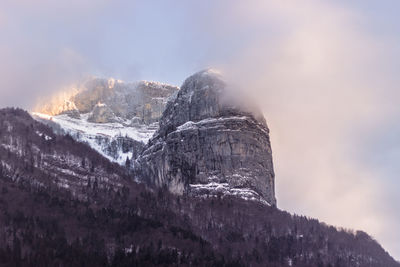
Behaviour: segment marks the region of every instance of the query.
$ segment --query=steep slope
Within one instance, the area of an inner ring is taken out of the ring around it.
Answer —
[[[124,169],[116,164],[112,164],[86,145],[76,142],[69,137],[56,135],[46,126],[34,120],[24,110],[2,109],[0,116],[0,265],[11,266],[169,266],[369,266],[400,266],[373,239],[363,232],[342,231],[309,218],[292,215],[256,201],[247,201],[232,195],[211,195],[200,198],[187,195],[179,197],[163,189],[147,188],[127,178]],[[95,182],[89,182],[86,178],[93,177]]]
[[[121,81],[100,79],[92,79],[85,84],[85,88],[70,99],[75,103],[78,110],[82,113],[92,112],[93,108],[99,103],[107,105],[117,117],[124,119],[131,119],[137,117],[145,124],[149,124],[158,120],[162,113],[168,97],[179,89],[174,86],[154,82],[142,81],[134,83],[125,83]]]
[[[160,128],[156,133],[137,160],[136,165],[138,179],[145,179],[146,183],[154,184],[160,187],[167,186],[170,191],[178,194],[189,193],[193,195],[222,194],[238,195],[248,199],[256,199],[264,201],[272,205],[276,205],[274,189],[274,175],[269,135],[269,131],[264,118],[257,112],[252,112],[249,106],[240,105],[229,99],[229,90],[220,75],[211,70],[205,70],[195,74],[186,79],[176,97],[169,102],[160,120]]]
[[[61,134],[68,134],[76,140],[85,142],[109,159],[122,165],[136,157],[139,152],[158,128],[158,121],[165,108],[168,98],[180,88],[165,84],[144,81],[133,83],[126,83],[112,79],[103,79],[95,78],[88,81],[71,92],[62,92],[47,103],[38,105],[33,115],[38,120],[48,125]]]
[[[194,263],[210,265],[224,260],[222,255],[215,255],[211,245],[184,226],[183,218],[179,218],[163,203],[154,202],[156,195],[142,185],[136,184],[126,176],[125,169],[116,164],[113,164],[86,145],[75,141],[71,137],[54,134],[50,128],[32,119],[27,112],[17,109],[1,109],[0,115],[0,266],[120,266],[124,264],[146,266],[157,264]],[[208,259],[202,259],[203,255],[208,255]],[[163,220],[169,217],[173,220]]]
[[[89,118],[90,114],[82,114],[79,119],[73,118],[65,114],[56,116],[49,116],[44,114],[34,113],[31,115],[37,120],[51,127],[55,133],[63,135],[69,134],[75,140],[86,143],[111,161],[124,166],[127,158],[131,159],[137,157],[138,153],[144,146],[158,128],[158,124],[154,123],[150,125],[139,124],[132,126],[129,124],[121,122],[107,123],[95,123],[89,122]]]
[[[54,134],[50,128],[32,119],[30,115],[24,111],[16,109],[4,109],[0,111],[0,161],[3,176],[7,176],[14,181],[26,183],[35,188],[62,188],[66,189],[79,199],[86,199],[94,187],[107,191],[111,190],[116,192],[121,191],[126,184],[125,171],[117,165],[111,163],[86,145],[78,143],[69,136],[61,136]]]

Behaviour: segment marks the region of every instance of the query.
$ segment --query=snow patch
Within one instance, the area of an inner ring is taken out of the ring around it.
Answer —
[[[174,132],[197,129],[203,125],[217,122],[221,122],[233,120],[245,120],[250,118],[246,116],[232,116],[230,117],[210,118],[204,119],[196,122],[190,121],[187,122],[177,127],[176,131]]]
[[[271,205],[261,197],[258,193],[251,189],[247,188],[236,188],[232,187],[227,183],[210,182],[206,184],[189,184],[189,187],[192,193],[196,194],[197,193],[201,193],[198,195],[204,195],[204,192],[208,192],[210,194],[218,194],[234,196],[241,198],[245,200],[257,201],[269,206]]]
[[[98,103],[94,106],[99,107],[106,107],[106,104],[104,103],[99,103],[101,102]]]
[[[51,120],[52,120],[53,116],[41,113],[36,112],[32,112],[32,115],[36,116],[42,119]]]
[[[54,116],[49,116],[45,114],[35,113],[32,114],[40,118],[52,121],[60,125],[65,132],[81,142],[85,142],[90,146],[112,162],[116,162],[121,165],[124,165],[128,156],[131,159],[133,155],[132,150],[125,153],[122,151],[118,151],[118,158],[114,158],[110,156],[105,152],[106,148],[105,149],[106,144],[101,142],[101,138],[108,139],[106,143],[108,144],[114,140],[121,137],[128,137],[136,141],[147,143],[148,141],[158,129],[158,123],[154,123],[149,125],[130,125],[132,120],[125,120],[121,122],[105,123],[92,123],[88,121],[90,113],[82,114],[80,119],[72,118],[65,114]]]
[[[191,121],[189,121],[187,122],[182,125],[178,127],[177,128],[176,132],[183,131],[192,129],[196,129],[198,128],[195,122]]]
[[[38,131],[36,131],[36,134],[40,136],[40,137],[44,137],[46,141],[52,140],[52,137],[49,136],[45,134]]]

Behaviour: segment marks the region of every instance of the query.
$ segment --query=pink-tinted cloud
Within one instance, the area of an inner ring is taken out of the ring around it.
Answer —
[[[264,110],[270,127],[276,172],[278,204],[281,208],[315,217],[334,225],[367,231],[380,241],[393,254],[399,257],[400,249],[398,242],[400,234],[396,229],[400,219],[391,212],[383,212],[383,207],[397,204],[384,202],[388,184],[378,171],[363,161],[360,152],[365,152],[359,140],[370,134],[394,115],[392,107],[384,104],[388,96],[396,97],[392,84],[386,83],[390,78],[381,67],[392,62],[390,51],[393,47],[389,40],[382,41],[361,28],[363,17],[346,9],[316,1],[296,2],[274,1],[250,1],[233,7],[230,22],[240,21],[242,27],[266,27],[266,31],[248,43],[242,53],[238,54],[225,69],[232,79],[257,100]],[[223,36],[226,25],[220,29]]]

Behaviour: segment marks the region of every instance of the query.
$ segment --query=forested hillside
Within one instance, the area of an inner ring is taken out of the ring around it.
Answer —
[[[219,195],[196,197],[173,195],[163,188],[155,189],[134,182],[127,170],[116,164],[112,164],[86,145],[77,142],[66,136],[55,135],[49,128],[33,120],[26,112],[16,109],[2,109],[0,116],[0,266],[177,266],[393,266],[399,266],[380,245],[364,232],[339,230],[314,219],[293,215],[257,201],[248,201],[233,196]]]

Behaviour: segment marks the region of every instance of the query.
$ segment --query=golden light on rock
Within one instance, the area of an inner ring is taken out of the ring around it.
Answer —
[[[62,113],[68,111],[77,109],[73,101],[73,97],[81,90],[75,87],[70,87],[72,88],[63,89],[49,97],[42,98],[38,100],[36,105],[34,111],[40,113],[54,116]]]

